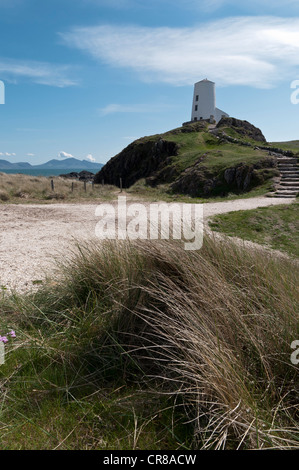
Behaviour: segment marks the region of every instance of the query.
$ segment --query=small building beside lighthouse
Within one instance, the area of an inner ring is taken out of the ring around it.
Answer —
[[[216,100],[215,83],[206,79],[205,79],[195,83],[194,88],[193,100],[191,118],[192,122],[200,120],[207,120],[219,122],[222,117],[229,117],[229,115],[216,107]]]

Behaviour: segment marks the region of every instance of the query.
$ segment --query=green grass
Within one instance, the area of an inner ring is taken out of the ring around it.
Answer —
[[[105,243],[98,246],[78,247],[78,252],[61,266],[60,276],[26,296],[2,294],[0,305],[0,334],[13,327],[18,337],[6,346],[6,363],[0,367],[1,406],[0,411],[0,449],[208,449],[299,448],[298,405],[298,369],[290,362],[290,343],[299,337],[298,265],[286,259],[277,259],[238,247],[228,241],[220,243],[206,238],[202,249],[194,252],[184,251],[182,242]]]
[[[299,203],[293,203],[293,204],[261,208],[252,210],[232,212],[215,216],[210,223],[210,227],[216,231],[222,232],[230,236],[236,236],[245,240],[250,240],[285,252],[292,256],[299,257]]]
[[[175,401],[171,398],[149,390],[145,392],[133,379],[127,381],[126,374],[130,373],[130,361],[122,360],[120,346],[112,344],[110,353],[105,356],[105,345],[95,346],[96,340],[92,333],[96,333],[96,328],[87,335],[83,325],[72,317],[80,312],[69,312],[68,327],[60,320],[54,327],[35,306],[30,305],[33,318],[26,312],[26,327],[20,318],[14,320],[18,338],[15,343],[6,347],[6,363],[0,367],[1,408],[0,413],[0,450],[57,449],[67,450],[90,449],[102,450],[107,449],[129,450],[127,449],[167,449],[184,448],[192,442],[192,430],[177,421],[182,411],[175,412]],[[14,309],[18,308],[19,300],[15,299]],[[99,359],[101,351],[104,357]],[[92,345],[86,344],[89,339]]]
[[[249,147],[244,147],[239,145],[228,143],[219,143],[218,139],[206,131],[197,132],[169,135],[169,140],[179,144],[179,151],[177,156],[173,158],[174,165],[182,171],[192,165],[201,155],[206,154],[203,160],[203,165],[210,169],[214,169],[218,171],[235,165],[239,163],[245,162],[249,164],[256,163],[265,157],[265,152]],[[167,139],[167,136],[162,136]]]
[[[299,152],[299,140],[293,140],[295,141],[277,142],[271,142],[271,146],[280,148],[283,150],[290,150],[298,154]]]

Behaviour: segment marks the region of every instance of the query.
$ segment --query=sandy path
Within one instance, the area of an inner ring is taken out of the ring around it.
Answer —
[[[42,280],[46,273],[54,272],[55,265],[54,263],[55,257],[62,258],[68,255],[76,240],[83,240],[93,243],[98,241],[95,236],[95,227],[100,218],[95,216],[96,204],[67,204],[33,205],[0,205],[0,218],[1,222],[0,237],[0,286],[21,291],[29,290],[35,285],[34,281]],[[295,201],[291,199],[286,199],[259,197],[225,202],[209,203],[204,205],[204,213],[205,219],[213,215],[226,212],[280,204],[285,204]]]

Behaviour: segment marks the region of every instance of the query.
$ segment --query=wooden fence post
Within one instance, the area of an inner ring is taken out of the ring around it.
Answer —
[[[54,191],[54,182],[52,178],[51,181],[51,190]]]

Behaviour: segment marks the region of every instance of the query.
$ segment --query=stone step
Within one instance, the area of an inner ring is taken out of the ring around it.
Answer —
[[[296,158],[277,158],[276,160],[278,164],[281,164],[296,163],[294,164],[298,163],[299,160]]]
[[[281,182],[283,181],[284,183],[288,183],[295,184],[299,182],[299,177],[290,178],[286,177],[283,178],[282,176],[280,180]]]
[[[290,170],[295,170],[299,169],[299,167],[296,165],[289,165],[287,166],[278,166],[278,168],[280,171],[287,170],[287,171]]]
[[[298,191],[277,191],[275,194],[280,197],[296,197],[298,193]]]
[[[286,172],[291,171],[295,172],[299,171],[299,167],[295,167],[289,166],[290,167],[279,168],[277,169],[281,172]]]
[[[299,166],[295,164],[291,164],[287,165],[286,164],[282,164],[277,166],[279,167],[277,168],[282,169],[295,168],[299,168]]]
[[[295,194],[299,193],[299,188],[289,187],[284,188],[282,187],[276,187],[276,191],[279,192],[283,192],[281,193],[286,192],[295,193]]]
[[[299,159],[295,158],[277,158],[276,160],[278,164],[291,163],[299,163]]]
[[[295,198],[299,193],[299,160],[294,157],[284,157],[280,156],[276,159],[277,163],[277,167],[280,173],[280,180],[278,184],[275,189],[275,194],[274,192],[273,197],[287,198]]]
[[[299,192],[299,188],[298,187],[288,186],[282,187],[278,185],[277,187],[276,185],[276,190],[282,191],[283,193],[283,191],[292,192]]]
[[[287,182],[283,181],[283,183],[281,180],[280,185],[280,186],[288,188],[293,187],[291,188],[297,189],[297,187],[299,191],[299,182]]]
[[[275,194],[271,197],[280,198],[285,198],[292,199],[297,196],[282,195],[280,194]]]
[[[297,179],[294,178],[292,179],[281,178],[279,182],[280,184],[287,185],[293,185],[297,186],[299,182],[297,177]]]

